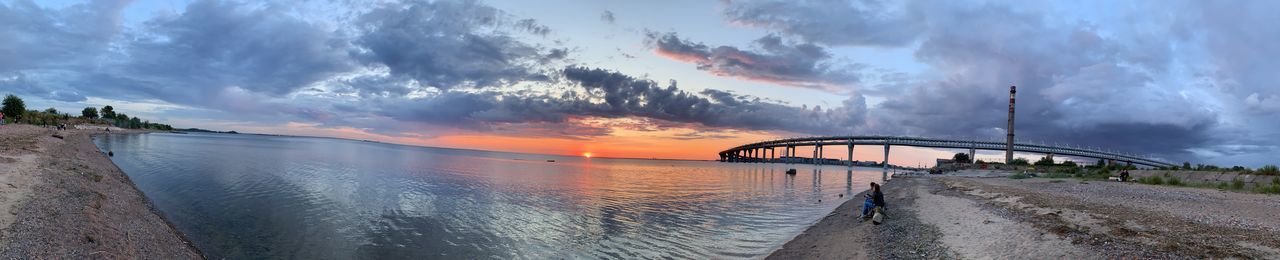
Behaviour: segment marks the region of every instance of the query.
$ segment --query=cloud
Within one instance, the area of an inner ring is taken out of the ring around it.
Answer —
[[[748,80],[832,91],[848,91],[847,86],[858,82],[858,66],[843,64],[832,61],[832,56],[823,47],[812,44],[792,44],[775,35],[769,35],[758,39],[754,42],[759,51],[745,50],[730,46],[709,47],[705,44],[682,39],[674,33],[659,34],[651,32],[647,34],[646,42],[658,55],[679,61],[697,64],[698,69],[719,76],[734,77]]]
[[[926,26],[916,15],[913,9],[875,0],[856,0],[850,1],[836,0],[790,1],[764,0],[766,1],[732,1],[724,11],[724,15],[730,22],[747,26],[771,29],[789,36],[794,36],[802,39],[806,42],[830,45],[889,46],[902,46],[910,43],[917,38]]]
[[[549,79],[539,65],[562,59],[567,55],[566,50],[560,49],[547,50],[520,40],[513,32],[525,32],[535,35],[547,35],[551,30],[531,19],[517,19],[502,11],[475,1],[407,1],[403,3],[382,5],[360,16],[357,23],[361,35],[354,42],[363,50],[356,55],[367,66],[386,66],[394,76],[411,78],[423,85],[441,89],[460,87],[482,87],[503,86],[523,81],[540,81]]]
[[[265,123],[296,121],[323,127],[349,127],[380,134],[404,135],[453,129],[515,135],[524,131],[544,135],[577,137],[610,134],[610,129],[645,130],[652,126],[695,130],[676,138],[710,138],[737,130],[759,130],[806,134],[896,134],[934,136],[999,137],[1003,134],[1008,85],[1018,85],[1018,139],[1110,147],[1129,152],[1154,154],[1170,160],[1244,160],[1252,165],[1271,158],[1241,154],[1280,150],[1280,87],[1279,61],[1269,58],[1280,54],[1280,29],[1269,27],[1275,2],[1134,2],[1108,11],[1078,17],[1076,3],[869,1],[731,1],[723,11],[724,20],[764,36],[749,42],[705,43],[695,37],[714,37],[699,26],[680,27],[689,31],[643,34],[646,46],[666,58],[690,64],[698,70],[723,77],[824,90],[843,96],[839,104],[797,105],[727,90],[692,88],[608,70],[610,64],[574,64],[576,56],[600,52],[561,47],[568,40],[534,17],[519,17],[477,1],[385,1],[372,6],[335,2],[337,12],[316,14],[305,6],[229,1],[196,1],[175,13],[160,13],[122,24],[121,13],[130,1],[93,1],[52,8],[23,0],[0,2],[0,90],[43,99],[74,102],[102,98],[114,100],[155,100],[189,107],[165,113]],[[873,59],[849,61],[845,53],[881,52]],[[599,14],[603,22],[617,22],[610,10]],[[638,120],[647,124],[603,123],[599,121]],[[904,64],[918,69],[893,71]]]
[[[600,17],[601,20],[605,22],[610,24],[614,24],[616,23],[616,19],[613,12],[609,11],[610,10],[607,10],[603,11]]]
[[[574,88],[560,95],[523,92],[485,92],[447,91],[433,96],[407,100],[381,108],[382,113],[399,120],[462,126],[477,130],[491,130],[496,126],[507,124],[544,123],[563,123],[575,118],[590,117],[613,118],[638,117],[680,123],[692,123],[708,128],[732,128],[833,134],[848,132],[862,125],[866,110],[865,100],[858,96],[847,101],[841,107],[833,109],[798,107],[767,101],[756,97],[739,95],[724,91],[708,89],[696,94],[680,90],[673,81],[665,87],[651,80],[635,78],[618,72],[580,67],[567,67],[562,70],[563,81]]]
[[[0,72],[9,72],[28,69],[69,68],[82,68],[92,64],[84,64],[85,58],[96,56],[109,47],[107,43],[116,38],[121,31],[120,14],[123,8],[131,1],[105,0],[71,5],[60,9],[48,9],[41,7],[30,1],[16,1],[0,4],[0,50]]]
[[[1169,73],[1201,68],[1174,67],[1170,64],[1180,59],[1172,49],[1196,37],[1173,31],[1195,26],[1199,21],[1145,19],[1133,26],[1101,29],[1096,23],[1055,21],[1038,6],[1019,6],[1015,3],[837,1],[733,1],[726,9],[724,18],[736,24],[761,28],[817,46],[836,46],[913,49],[915,61],[925,64],[936,74],[903,78],[903,73],[887,72],[894,77],[880,83],[889,84],[859,92],[884,100],[870,108],[867,119],[867,130],[910,135],[1000,137],[1003,133],[1008,85],[1018,85],[1018,139],[1110,147],[1173,159],[1187,159],[1193,156],[1190,150],[1217,142],[1216,134],[1222,131],[1220,102],[1187,95],[1204,91],[1194,84],[1170,79]],[[708,64],[709,47],[671,37],[663,38],[668,58]],[[1232,19],[1213,32],[1234,32],[1249,20]],[[1249,58],[1231,60],[1254,61],[1238,68],[1269,68],[1253,55]],[[1269,90],[1250,100],[1241,94],[1235,103],[1261,102]],[[1243,46],[1224,46],[1214,51],[1254,50]],[[1175,11],[1199,11],[1203,9],[1175,5]],[[1209,7],[1201,12],[1235,13]],[[1262,39],[1238,41],[1226,37],[1230,43],[1266,41]],[[1231,15],[1213,15],[1213,19],[1223,19]],[[1266,38],[1252,33],[1246,38]]]
[[[85,101],[86,97],[73,89],[51,89],[43,86],[36,81],[29,78],[24,74],[19,72],[13,72],[6,75],[0,73],[0,94],[32,95],[54,100],[68,102],[76,102]]]
[[[278,7],[257,7],[230,1],[200,1],[190,4],[181,15],[163,16],[145,22],[145,32],[130,42],[125,74],[135,79],[154,84],[142,87],[145,92],[164,95],[179,95],[191,93],[190,89],[206,89],[218,91],[231,86],[274,96],[285,95],[310,84],[354,68],[344,43],[321,24],[303,20],[287,14],[288,10]],[[200,97],[190,96],[181,98],[197,101]],[[209,92],[194,91],[202,95]]]

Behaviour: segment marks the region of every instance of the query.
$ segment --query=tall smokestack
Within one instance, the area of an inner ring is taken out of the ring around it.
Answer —
[[[1015,108],[1015,102],[1016,86],[1011,86],[1010,88],[1008,120],[1007,132],[1006,155],[1006,164],[1011,164],[1013,159],[1014,130]]]

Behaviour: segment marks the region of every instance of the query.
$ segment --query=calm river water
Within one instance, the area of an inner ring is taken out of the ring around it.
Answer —
[[[883,176],[879,169],[825,166],[586,158],[418,147],[337,139],[223,134],[159,134],[102,136],[95,140],[100,149],[114,151],[113,161],[124,170],[157,207],[210,258],[393,259],[447,258],[452,259],[652,258],[756,258],[769,254],[845,201],[836,195],[860,192]],[[800,170],[794,177],[783,173],[788,167]]]

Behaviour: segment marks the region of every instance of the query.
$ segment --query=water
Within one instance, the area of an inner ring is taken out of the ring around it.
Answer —
[[[765,256],[823,217],[845,200],[836,195],[860,192],[883,176],[879,169],[826,166],[584,158],[417,147],[336,139],[217,134],[163,134],[107,135],[94,140],[101,149],[114,151],[113,161],[123,169],[156,206],[210,258],[399,259],[445,258],[456,259],[642,258],[755,258]],[[797,168],[800,173],[792,177],[783,173],[788,168]]]

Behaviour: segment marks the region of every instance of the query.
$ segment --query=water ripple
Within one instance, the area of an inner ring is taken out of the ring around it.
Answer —
[[[182,231],[212,258],[408,259],[701,258],[758,258],[774,250],[843,202],[836,195],[859,191],[882,176],[877,170],[797,165],[732,164],[704,162],[596,159],[414,147],[331,139],[211,134],[108,135],[95,140],[101,149],[115,151],[114,160]],[[797,168],[802,174],[784,175],[785,168]]]

